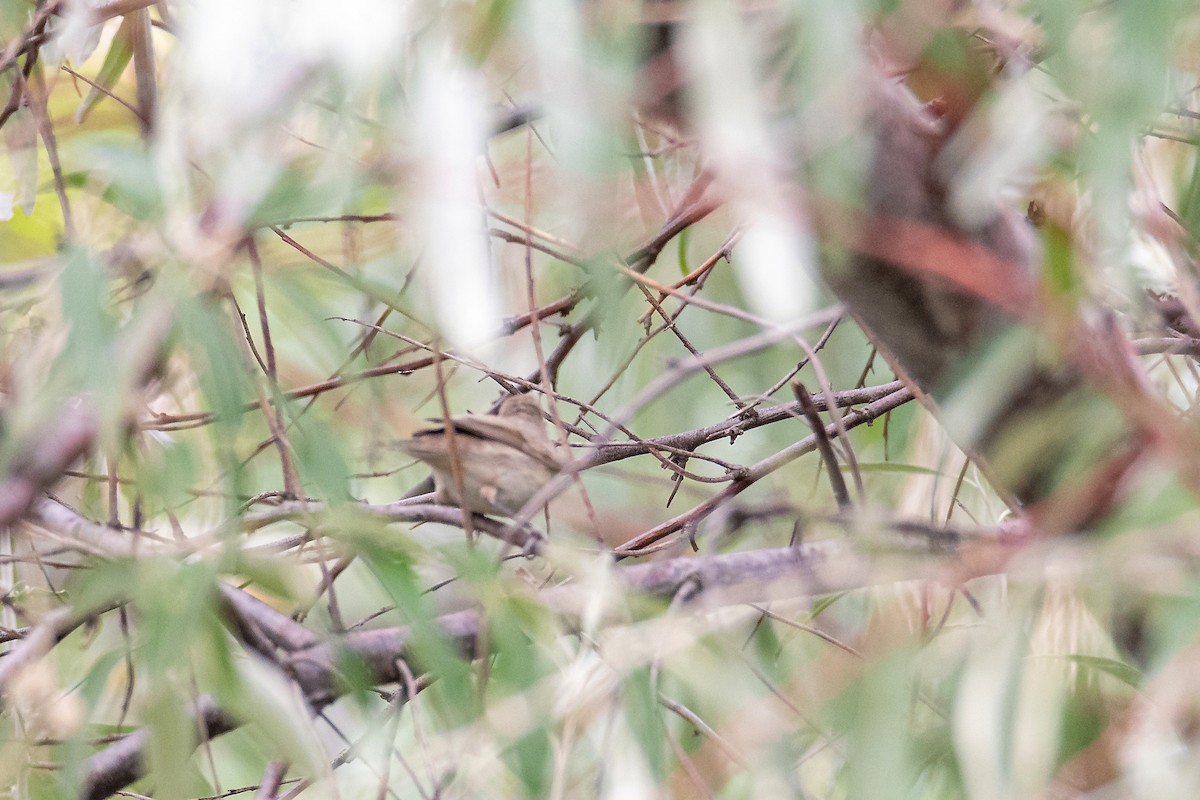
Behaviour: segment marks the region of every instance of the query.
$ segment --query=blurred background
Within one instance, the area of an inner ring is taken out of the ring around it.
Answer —
[[[1198,550],[1196,234],[1199,229],[1197,9],[1188,3],[723,0],[410,2],[9,0],[0,6],[0,731],[0,783],[15,796],[336,797],[1194,798],[1198,791]],[[569,473],[513,523],[428,511],[429,469],[397,446],[432,420],[493,410],[507,391],[535,391]]]

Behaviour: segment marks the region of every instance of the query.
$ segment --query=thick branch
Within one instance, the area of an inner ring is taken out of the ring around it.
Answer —
[[[133,733],[92,756],[85,764],[85,778],[79,794],[86,800],[102,800],[141,778],[145,772],[144,753],[148,732],[145,728]],[[236,728],[240,723],[217,707],[212,698],[205,695],[198,700],[198,736],[202,742]]]
[[[828,593],[862,587],[874,574],[866,560],[838,542],[825,542],[800,547],[763,550],[694,558],[681,558],[619,568],[614,574],[626,591],[613,593],[619,599],[631,591],[665,600],[673,598],[683,586],[691,585],[686,606],[699,609],[739,603]],[[348,654],[357,657],[375,685],[402,681],[399,664],[410,657],[411,628],[399,627],[351,633],[285,656],[284,666],[315,709],[330,704],[347,690],[336,669]],[[146,731],[140,731],[97,753],[88,761],[83,796],[91,800],[105,797],[144,776],[143,751]],[[437,618],[435,625],[465,657],[473,657],[485,631],[480,613],[472,609]],[[542,591],[536,598],[561,612],[570,625],[576,623],[588,602],[582,591],[570,585]],[[201,741],[227,731],[238,725],[203,696],[200,701]],[[612,613],[628,616],[623,604]]]

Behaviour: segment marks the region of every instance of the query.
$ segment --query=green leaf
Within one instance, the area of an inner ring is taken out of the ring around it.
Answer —
[[[189,491],[200,476],[199,458],[192,443],[163,435],[158,437],[149,437],[140,452],[136,464],[139,492],[145,501],[153,505],[155,501],[164,508],[173,508],[192,500],[193,496]]]
[[[1142,674],[1135,666],[1119,660],[1103,657],[1078,654],[1067,655],[1067,660],[1088,668],[1097,670],[1113,677],[1132,688],[1139,688],[1142,684]]]
[[[216,418],[215,433],[227,443],[229,437],[242,426],[242,406],[246,396],[242,354],[232,340],[225,319],[216,305],[201,299],[181,303],[178,316],[181,337],[196,365],[201,388]]]
[[[431,701],[445,719],[453,723],[462,724],[476,717],[480,711],[478,698],[472,686],[472,673],[470,663],[443,629],[439,626],[416,572],[412,557],[408,553],[386,546],[381,541],[359,540],[360,555],[375,575],[380,585],[391,597],[399,613],[412,625],[412,639],[406,655],[416,672],[429,671],[439,676],[433,692],[427,691]]]
[[[237,563],[230,568],[239,576],[249,581],[257,587],[277,598],[295,599],[295,586],[290,578],[293,574],[288,565],[272,557],[258,557],[247,555],[244,551],[237,554]]]
[[[196,794],[196,774],[191,764],[193,751],[196,745],[196,726],[189,703],[182,699],[188,696],[181,686],[175,685],[160,674],[150,678],[151,685],[145,694],[143,717],[149,728],[144,756],[149,778],[155,785],[155,797],[173,800]]]
[[[90,569],[77,572],[68,585],[74,607],[80,609],[103,608],[115,603],[128,601],[130,593],[137,585],[136,563],[129,559],[108,559],[96,563]]]
[[[315,216],[330,216],[340,213],[339,194],[332,186],[314,179],[313,166],[307,161],[290,162],[282,169],[265,195],[252,212],[248,223],[251,227],[272,224],[282,220]]]
[[[93,664],[86,674],[80,685],[81,694],[89,707],[93,707],[98,703],[110,680],[113,670],[124,661],[124,654],[119,650],[113,649],[101,655]]]
[[[253,727],[256,737],[275,757],[289,762],[296,773],[303,775],[319,775],[327,768],[321,745],[313,727],[309,712],[290,679],[273,665],[258,658],[239,658],[230,662],[231,670],[227,678],[213,688],[220,707],[233,710]]]
[[[163,202],[157,176],[151,154],[135,140],[128,142],[110,139],[89,139],[75,145],[75,160],[83,167],[82,172],[68,175],[70,181],[77,182],[81,177],[99,183],[102,188],[102,200],[136,220],[155,220],[162,214]]]
[[[3,238],[3,259],[0,263],[7,267],[14,267],[16,272],[23,272],[20,264],[21,260],[39,258],[54,255],[58,250],[62,224],[60,211],[51,204],[43,204],[30,216],[14,213],[10,219],[0,219],[0,234]],[[0,217],[9,210],[0,204]]]
[[[1085,748],[1094,743],[1108,728],[1111,721],[1105,711],[1105,703],[1098,700],[1093,692],[1072,692],[1067,694],[1061,712],[1062,716],[1058,756],[1060,763],[1065,763]]]
[[[686,227],[677,238],[677,250],[679,267],[681,275],[685,276],[689,274],[691,270],[688,260],[688,246],[691,229]]]
[[[849,796],[883,800],[887,798],[907,798],[916,777],[913,743],[908,735],[911,728],[911,696],[915,664],[911,652],[901,650],[872,663],[866,673],[834,702],[842,723],[850,734],[848,741]]]
[[[553,744],[547,728],[537,728],[519,739],[504,755],[504,760],[525,785],[529,797],[548,797],[552,780]]]
[[[896,473],[935,476],[944,475],[940,470],[895,462],[859,462],[857,466],[861,472],[873,472]],[[842,471],[850,471],[851,467],[847,464],[841,463],[839,465]]]
[[[669,770],[669,747],[666,740],[662,717],[663,712],[651,682],[650,668],[641,668],[629,674],[622,687],[625,712],[631,732],[639,744],[639,750],[652,774],[661,779],[667,777]]]
[[[87,388],[112,386],[113,343],[117,328],[115,319],[107,306],[108,288],[108,277],[103,268],[88,252],[76,247],[68,255],[60,282],[64,315],[70,326],[63,358],[73,381]]]
[[[506,29],[519,6],[514,0],[488,0],[476,6],[482,11],[474,16],[475,22],[465,40],[465,49],[473,64],[480,65]]]
[[[1045,253],[1043,264],[1043,281],[1053,296],[1073,304],[1085,289],[1084,279],[1075,263],[1072,243],[1069,233],[1052,224],[1043,226],[1042,237]]]
[[[94,85],[76,110],[75,119],[76,124],[82,124],[92,109],[110,94],[133,57],[133,48],[132,43],[135,35],[136,15],[126,15],[113,39],[100,69],[94,80]]]
[[[199,644],[208,624],[216,619],[216,605],[217,591],[213,567],[207,564],[179,565],[169,560],[142,557],[137,565],[138,582],[132,587],[132,597],[138,612],[139,661],[153,673],[162,673],[187,663],[191,647]]]
[[[813,606],[809,616],[810,620],[815,619],[840,599],[847,594],[843,592],[818,598],[813,602]]]
[[[295,459],[295,464],[305,489],[311,494],[315,494],[333,503],[340,503],[351,499],[349,484],[350,469],[341,449],[340,439],[336,431],[312,411],[302,416],[298,414],[289,414],[290,428],[287,434]]]
[[[1159,669],[1183,649],[1192,646],[1200,629],[1200,583],[1193,581],[1176,594],[1171,594],[1160,598],[1153,604],[1147,617],[1148,633],[1152,647],[1151,669]]]

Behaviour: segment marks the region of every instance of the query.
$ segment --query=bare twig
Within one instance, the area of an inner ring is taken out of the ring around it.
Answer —
[[[746,489],[765,476],[817,447],[816,435],[811,435],[751,467],[745,477],[733,482],[723,490],[686,513],[660,524],[616,548],[616,552],[623,555],[636,555],[675,532],[711,513],[718,506]],[[861,410],[849,413],[843,419],[845,430],[871,421],[881,415],[912,400],[913,393],[908,388],[900,388],[891,394],[870,404]],[[831,425],[826,428],[827,437],[838,435],[836,427]]]
[[[803,414],[808,421],[816,438],[816,445],[826,466],[833,493],[839,508],[844,511],[851,506],[850,496],[840,469],[838,461],[812,398],[801,382],[797,381],[793,383],[794,392]]]

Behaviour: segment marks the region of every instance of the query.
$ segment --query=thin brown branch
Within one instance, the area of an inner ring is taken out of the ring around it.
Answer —
[[[389,522],[435,523],[459,527],[463,526],[462,511],[456,507],[415,501],[424,498],[413,499],[380,505],[358,504],[347,509]],[[325,512],[330,509],[325,504],[300,501],[288,501],[266,511],[245,515],[240,526],[244,532],[251,532],[281,521],[299,522],[316,528],[320,528]],[[531,528],[516,529],[476,513],[471,518],[472,529],[494,537],[527,551],[535,552],[540,542],[540,535]]]
[[[690,453],[706,443],[739,436],[750,430],[799,416],[802,412],[797,401],[759,409],[754,416],[745,419],[736,417],[706,427],[636,442],[615,442],[596,445],[593,453],[589,458],[592,466],[609,463],[645,453],[654,448],[673,452]],[[881,385],[833,393],[837,407],[849,407],[877,402],[903,389],[903,382],[896,381]],[[826,397],[818,395],[812,398],[817,411],[827,410],[828,402]]]
[[[825,464],[832,490],[839,509],[844,511],[851,507],[850,496],[840,469],[837,458],[812,398],[802,383],[795,381],[793,385],[796,398],[802,413],[809,423],[816,439],[816,445]]]
[[[271,441],[278,451],[285,493],[292,498],[304,497],[304,489],[294,462],[294,451],[287,434],[282,403],[271,403],[256,381],[255,387],[258,393],[258,402],[271,434]],[[256,244],[252,236],[246,240],[246,250],[251,263],[255,286],[255,295],[265,360],[258,359],[263,368],[273,397],[279,394],[278,376],[274,344],[271,336],[261,261]],[[253,340],[247,329],[246,341],[250,349],[254,349]]]
[[[702,519],[722,504],[746,489],[762,478],[817,447],[817,436],[811,435],[750,467],[745,477],[733,482],[720,492],[687,512],[663,523],[630,540],[614,550],[621,555],[636,555],[681,529]],[[868,423],[883,414],[912,400],[914,394],[907,388],[899,388],[894,392],[868,405],[862,409],[845,415],[843,423],[846,430]],[[826,428],[826,435],[831,438],[837,435],[837,427],[829,424]]]
[[[141,124],[148,124],[148,121],[144,120],[141,113],[136,106],[88,77],[76,71],[66,64],[62,64],[59,68],[74,78],[82,81],[92,87],[92,88],[126,108],[134,114]]]
[[[69,199],[67,193],[57,146],[57,140],[48,108],[49,94],[40,67],[35,67],[29,77],[29,83],[26,88],[26,95],[29,99],[29,107],[46,151],[47,159],[51,169],[52,180],[62,213],[64,229],[63,236],[69,240],[74,238],[74,223]],[[17,80],[24,83],[25,79],[18,71]]]
[[[667,330],[670,330],[684,347],[697,361],[710,378],[734,404],[741,412],[747,405],[727,383],[719,377],[711,365],[705,362],[700,352],[678,328],[675,317],[666,313],[661,304],[646,287],[639,283],[638,287],[654,311],[663,319],[663,323]]]
[[[264,772],[263,779],[255,796],[255,800],[275,800],[286,776],[289,764],[285,761],[279,760],[273,760],[267,766]]]
[[[44,615],[21,639],[20,644],[6,654],[0,662],[0,699],[6,696],[7,688],[15,676],[25,669],[32,668],[57,644],[73,631],[104,613],[118,607],[116,603],[101,608],[80,610],[69,608],[61,608]]]

